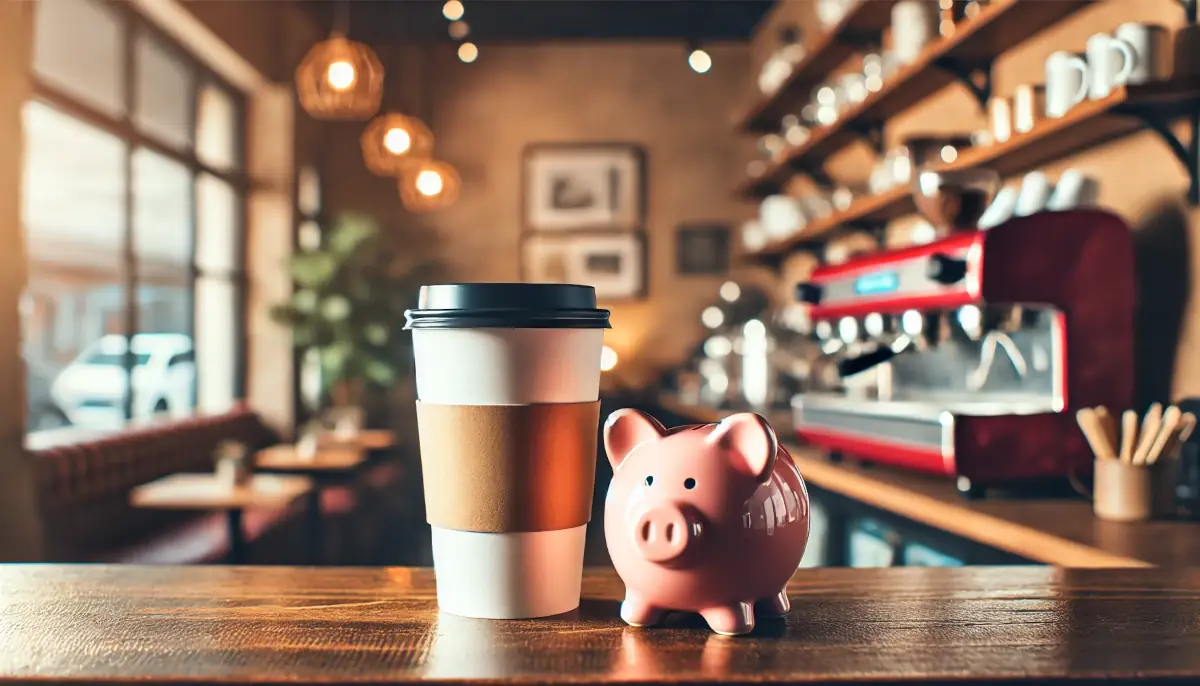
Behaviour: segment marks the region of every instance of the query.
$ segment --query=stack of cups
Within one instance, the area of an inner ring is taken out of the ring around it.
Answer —
[[[579,605],[586,526],[590,518],[598,435],[600,360],[604,330],[609,328],[609,311],[597,309],[593,287],[561,284],[475,283],[422,286],[417,309],[408,311],[406,328],[413,331],[417,393],[417,411],[427,520],[431,526],[438,601],[441,611],[476,618],[511,619],[547,616],[574,610]]]

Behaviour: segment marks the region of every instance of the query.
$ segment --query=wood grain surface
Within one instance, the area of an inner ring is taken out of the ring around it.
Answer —
[[[1072,498],[1023,497],[1002,493],[981,501],[968,501],[959,495],[950,479],[874,465],[830,462],[820,450],[784,440],[809,484],[966,539],[1039,562],[1067,567],[1200,566],[1200,523],[1175,520],[1164,520],[1136,523],[1105,522],[1094,517],[1089,501]],[[731,412],[681,404],[662,396],[657,402],[673,413],[707,422],[718,421]],[[781,436],[790,436],[791,417],[785,414],[767,417]]]
[[[1018,683],[1037,679],[1085,681],[1113,678],[1200,678],[1200,570],[1069,570],[1044,567],[969,568],[821,569],[799,571],[788,588],[794,609],[785,620],[761,622],[755,633],[741,638],[719,637],[690,616],[673,616],[663,628],[635,629],[617,618],[623,585],[611,570],[587,570],[580,610],[549,619],[503,622],[459,618],[437,614],[432,572],[426,569],[240,567],[0,566],[0,679],[11,682],[405,683],[431,679],[517,683],[713,682],[884,683],[923,681]]]
[[[134,488],[130,493],[131,504],[135,507],[155,509],[202,510],[230,510],[256,508],[281,508],[309,492],[313,488],[311,480],[303,476],[260,474],[252,475],[247,483],[231,487],[211,474],[179,473]]]

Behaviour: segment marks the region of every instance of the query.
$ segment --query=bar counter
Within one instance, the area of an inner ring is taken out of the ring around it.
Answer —
[[[753,634],[735,638],[716,636],[694,617],[673,614],[664,627],[637,629],[617,618],[623,586],[612,570],[588,569],[581,608],[569,614],[538,620],[497,622],[438,615],[432,571],[416,568],[173,567],[12,565],[0,567],[0,678],[11,683],[317,684],[342,683],[404,684],[432,680],[466,683],[758,683],[767,682],[875,684],[935,681],[946,683],[1091,683],[1105,679],[1195,683],[1200,674],[1200,569],[1069,570],[1042,566],[799,570],[788,587],[793,609],[784,620],[763,620]]]
[[[1200,522],[1168,520],[1134,523],[1105,522],[1094,517],[1089,503],[1080,498],[1049,498],[1000,496],[972,502],[959,495],[950,479],[879,466],[866,466],[848,462],[831,463],[822,450],[798,444],[791,436],[791,417],[787,413],[768,417],[792,455],[809,485],[976,543],[1007,552],[1035,562],[1065,567],[1133,568],[1156,566],[1200,566]],[[717,422],[732,412],[679,403],[668,396],[659,396],[657,403],[671,412],[698,422]]]

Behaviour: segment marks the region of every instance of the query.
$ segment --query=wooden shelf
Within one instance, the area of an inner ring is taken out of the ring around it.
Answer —
[[[860,0],[849,9],[837,25],[817,39],[807,50],[804,59],[798,63],[786,81],[773,94],[761,96],[738,121],[737,128],[750,133],[765,133],[779,130],[782,117],[790,112],[797,111],[810,97],[812,89],[835,68],[851,56],[865,44],[873,39],[889,25],[891,9],[897,0]]]
[[[1147,128],[1143,115],[1166,121],[1179,117],[1200,105],[1200,80],[1181,82],[1166,82],[1118,88],[1106,99],[1082,102],[1060,119],[1041,119],[1031,131],[1015,135],[1003,143],[964,150],[954,163],[935,167],[940,170],[993,169],[1005,177],[1036,169],[1049,162]],[[880,194],[860,198],[844,211],[811,223],[797,235],[770,243],[751,257],[758,261],[776,259],[793,249],[825,237],[841,227],[858,223],[881,222],[913,212],[915,208],[909,188],[905,185]]]
[[[948,67],[955,64],[959,71],[986,66],[996,57],[1028,38],[1093,2],[1093,0],[1052,0],[1031,2],[1026,0],[993,0],[975,18],[961,22],[953,35],[938,40],[928,45],[916,61],[902,68],[885,82],[883,88],[846,112],[833,124],[815,129],[804,144],[793,149],[761,175],[747,180],[738,189],[739,194],[748,198],[759,198],[778,192],[793,174],[815,166],[863,136],[863,130],[878,126],[952,83],[960,77]]]

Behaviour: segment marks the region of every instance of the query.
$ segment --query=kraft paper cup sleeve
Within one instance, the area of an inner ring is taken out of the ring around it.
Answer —
[[[416,402],[427,520],[431,525],[453,530],[498,533],[561,530],[585,525],[590,519],[597,451],[600,402],[514,405],[443,405]]]

